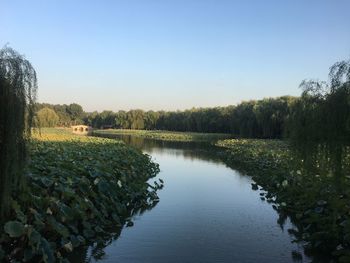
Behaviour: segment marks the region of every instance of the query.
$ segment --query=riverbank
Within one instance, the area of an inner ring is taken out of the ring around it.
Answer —
[[[253,190],[262,189],[261,200],[271,203],[273,208],[280,214],[278,222],[282,227],[288,215],[299,230],[289,229],[288,232],[293,235],[295,241],[305,244],[306,252],[311,254],[315,251],[323,257],[315,259],[321,262],[327,262],[334,259],[340,262],[350,262],[350,220],[349,216],[350,190],[350,180],[345,176],[339,180],[330,166],[332,161],[320,152],[312,152],[316,149],[304,148],[306,155],[302,157],[300,153],[291,147],[287,141],[279,140],[237,139],[228,139],[210,142],[219,147],[216,152],[226,164],[251,176],[256,183],[252,185]],[[156,136],[157,140],[162,140],[161,136]],[[134,133],[141,133],[144,131],[137,131]],[[349,161],[350,154],[346,157]],[[294,255],[297,260],[299,255]],[[191,137],[186,140],[192,141]],[[339,184],[343,186],[339,189]],[[146,131],[145,133],[152,134]]]
[[[35,132],[30,145],[30,163],[26,172],[27,186],[22,192],[15,193],[10,220],[4,224],[0,242],[0,262],[25,261],[42,262],[66,262],[64,255],[72,251],[77,247],[93,242],[100,242],[125,225],[131,225],[130,216],[140,210],[150,209],[157,203],[158,199],[156,192],[162,183],[156,184],[150,188],[147,180],[155,176],[159,171],[158,165],[152,162],[149,156],[119,141],[101,138],[73,135],[62,129],[43,129],[40,134]]]
[[[108,136],[113,137],[113,135],[131,135],[136,137],[140,137],[158,140],[171,141],[182,141],[186,142],[195,141],[216,141],[221,139],[225,139],[232,138],[232,135],[228,134],[218,133],[205,133],[183,132],[166,131],[144,130],[138,130],[116,129],[109,129],[105,130],[94,130],[93,134],[97,136]]]
[[[339,190],[337,180],[331,171],[321,171],[322,161],[320,154],[315,160],[316,165],[312,171],[306,169],[305,163],[307,160],[297,158],[287,142],[275,140],[223,140],[215,143],[225,151],[220,155],[224,162],[231,167],[243,171],[252,177],[256,183],[252,185],[253,190],[261,189],[265,190],[261,195],[261,199],[273,203],[273,207],[280,215],[279,222],[282,226],[288,214],[299,231],[287,230],[294,236],[296,241],[305,242],[306,250],[311,252],[315,250],[323,252],[326,258],[330,255],[338,262],[350,262],[350,218],[349,214],[350,208],[350,181],[348,177],[342,178],[341,182],[342,186]]]

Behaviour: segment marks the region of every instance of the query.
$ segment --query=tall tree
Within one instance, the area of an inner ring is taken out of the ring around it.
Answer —
[[[323,82],[312,80],[304,81],[300,84],[303,91],[300,99],[293,108],[289,124],[290,136],[293,142],[297,147],[302,149],[301,153],[305,156],[302,157],[309,166],[320,165],[313,160],[319,160],[319,154],[326,156],[321,163],[324,166],[328,165],[336,181],[337,190],[341,190],[343,186],[344,175],[347,174],[344,163],[348,162],[346,153],[350,144],[350,60],[336,63],[331,67],[328,82]],[[308,145],[308,152],[304,151],[303,149],[306,144]]]
[[[67,111],[70,116],[73,121],[74,119],[75,124],[80,120],[84,117],[83,116],[84,112],[82,106],[76,103],[73,103],[67,106]]]
[[[339,62],[333,65],[330,70],[329,77],[329,82],[310,80],[304,80],[300,86],[303,90],[301,98],[292,110],[292,117],[290,121],[293,130],[291,134],[291,138],[296,141],[309,140],[320,142],[328,142],[339,141],[348,142],[350,139],[350,67],[350,60]]]
[[[23,169],[26,159],[26,143],[31,130],[32,121],[34,112],[34,104],[36,96],[37,84],[36,72],[28,60],[11,48],[7,47],[0,50],[0,215],[3,216],[8,213],[10,205],[12,192],[16,189],[23,187],[24,183],[23,173]]]
[[[57,124],[59,120],[59,117],[54,110],[46,107],[37,112],[36,115],[36,119],[39,127],[55,127]]]

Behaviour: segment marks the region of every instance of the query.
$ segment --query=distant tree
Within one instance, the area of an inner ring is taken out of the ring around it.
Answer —
[[[294,98],[286,96],[285,97],[275,98],[274,99],[270,98],[257,101],[254,107],[254,111],[258,125],[256,137],[263,138],[280,138],[283,136],[285,129],[285,123],[289,113],[289,108]]]
[[[54,110],[46,107],[37,112],[36,115],[36,120],[38,124],[39,127],[55,127],[59,121],[59,117]]]
[[[101,121],[101,125],[99,126],[103,127],[114,128],[116,127],[116,122],[115,113],[111,111],[104,111],[99,114]]]
[[[37,84],[36,72],[28,60],[11,48],[7,47],[0,50],[0,215],[3,216],[8,213],[11,201],[11,196],[14,190],[21,189],[24,185],[23,169],[26,159],[26,143],[30,134],[34,112],[34,105],[36,96]]]
[[[303,90],[301,98],[293,107],[290,122],[291,138],[296,142],[305,140],[322,142],[341,141],[345,142],[350,140],[350,60],[336,63],[331,67],[329,75],[329,82],[310,80],[304,80],[300,86]]]
[[[66,111],[67,109],[67,112],[71,118],[75,123],[75,124],[84,117],[84,112],[82,106],[78,104],[74,103],[73,103],[69,105],[68,104]]]
[[[156,124],[159,118],[159,112],[151,111],[147,111],[146,113],[145,111],[144,118],[145,119],[144,121],[145,129],[149,130],[153,130],[156,129]]]
[[[69,127],[75,121],[71,119],[71,118],[67,111],[67,107],[69,107],[65,104],[61,105],[51,105],[53,106],[49,108],[51,108],[54,110],[59,117],[59,120],[58,125],[61,126]]]
[[[59,118],[59,120],[57,124],[59,126],[67,127],[71,126],[74,122],[66,112],[54,110],[58,116]]]
[[[93,111],[95,112],[85,113],[85,116],[83,120],[85,124],[91,126],[96,127],[95,124],[96,119],[99,114],[97,111]]]
[[[124,111],[118,111],[115,118],[116,127],[119,128],[126,129],[130,128],[128,121],[128,117],[126,112]]]
[[[328,82],[322,82],[313,80],[303,81],[300,86],[303,90],[302,96],[294,105],[291,111],[291,116],[289,120],[289,126],[291,140],[301,154],[306,163],[309,167],[316,166],[321,154],[325,156],[321,164],[324,166],[329,166],[331,173],[335,175],[334,177],[338,191],[341,191],[344,185],[341,181],[345,179],[343,175],[349,173],[344,171],[346,165],[342,165],[348,162],[346,153],[350,144],[350,60],[336,63],[331,67]],[[309,150],[304,150],[306,144]]]
[[[280,138],[283,136],[288,137],[295,131],[290,125],[286,125],[299,109],[295,108],[300,99],[288,96],[273,98],[268,98],[260,100],[244,102],[234,106],[207,108],[194,108],[183,111],[149,111],[145,112],[141,110],[120,111],[116,112],[109,111],[85,113],[80,105],[76,104],[65,105],[37,104],[37,109],[39,110],[46,107],[54,110],[59,117],[58,125],[65,126],[83,122],[96,128],[109,127],[127,129],[136,129],[182,131],[219,133],[231,133],[240,137],[261,138]],[[309,89],[309,92],[314,91],[314,89]]]
[[[36,103],[36,112],[44,108],[49,108],[55,111],[59,118],[57,125],[60,126],[68,127],[72,125],[83,123],[83,118],[85,122],[86,115],[81,106],[77,104],[72,104],[68,105],[64,104],[62,105],[56,104],[56,105],[45,103]]]
[[[144,112],[141,110],[132,110],[127,113],[127,119],[129,124],[129,128],[132,129],[144,129]]]
[[[259,129],[256,115],[254,111],[254,108],[256,104],[256,101],[249,101],[247,102],[243,102],[236,106],[233,112],[232,111],[231,122],[231,133],[235,134],[242,137],[258,137],[258,131]]]

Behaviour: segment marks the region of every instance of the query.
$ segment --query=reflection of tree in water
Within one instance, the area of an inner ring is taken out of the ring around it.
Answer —
[[[330,141],[322,143],[314,142],[310,141],[302,144],[294,144],[293,146],[294,154],[304,170],[307,175],[317,175],[321,177],[329,177],[333,178],[336,186],[341,190],[342,185],[344,185],[344,180],[347,180],[346,175],[350,174],[350,147],[348,142],[342,141]]]
[[[222,163],[219,157],[218,152],[219,148],[212,145],[211,142],[203,142],[205,141],[196,142],[166,141],[153,139],[149,139],[135,136],[131,135],[98,135],[103,137],[119,139],[123,141],[127,144],[142,150],[150,154],[155,153],[165,153],[179,157],[182,157],[188,160],[201,160],[212,163]]]
[[[301,85],[303,92],[292,108],[289,118],[289,128],[288,135],[291,140],[293,147],[294,167],[300,168],[299,176],[295,176],[301,183],[300,187],[305,193],[300,194],[307,198],[314,203],[306,202],[310,205],[301,217],[308,213],[306,225],[299,224],[299,228],[307,227],[312,234],[310,238],[312,247],[323,251],[330,250],[345,262],[350,262],[350,221],[349,212],[350,182],[349,178],[350,170],[350,60],[336,63],[330,69],[328,82],[322,82],[313,80],[303,81]]]
[[[335,63],[330,69],[328,82],[311,80],[303,81],[300,86],[303,90],[301,98],[297,101],[293,107],[289,122],[289,136],[295,147],[296,153],[304,161],[303,166],[308,174],[316,173],[321,176],[333,176],[336,187],[341,190],[345,178],[345,174],[349,172],[350,123],[350,60]]]
[[[290,154],[294,159],[291,161],[287,161],[289,169],[283,170],[284,174],[294,171],[293,177],[300,181],[301,186],[305,194],[303,194],[304,198],[309,198],[315,201],[315,207],[309,207],[319,217],[314,220],[321,220],[323,213],[331,213],[327,220],[332,217],[337,218],[341,215],[344,215],[344,207],[341,202],[333,209],[329,209],[325,206],[316,204],[325,200],[329,203],[334,202],[338,202],[339,196],[350,193],[346,186],[349,182],[346,176],[350,170],[350,155],[349,146],[345,142],[337,143],[311,143],[311,141],[300,143],[295,143],[292,148]],[[156,153],[164,153],[192,160],[203,160],[214,163],[221,163],[220,158],[221,148],[216,148],[209,143],[199,142],[183,142],[161,141],[132,136],[123,136],[119,135],[113,137],[123,140],[128,144],[143,150],[151,154]],[[289,219],[293,225],[293,228],[286,231],[298,241],[303,241],[302,235],[308,233],[307,226],[292,211],[288,212],[273,205],[279,216],[277,223],[280,225],[282,230]],[[306,249],[305,253],[316,262],[330,262],[329,253],[310,249]],[[325,233],[327,244],[331,244],[333,232],[335,233],[339,228],[332,228],[328,221],[322,228],[327,229],[328,233]],[[299,262],[304,257],[297,251],[292,251],[292,259]],[[266,200],[273,203],[275,199],[271,193],[267,192],[265,195]],[[315,229],[310,232],[318,232],[317,225]],[[239,167],[233,167],[233,169],[240,171]],[[297,176],[294,172],[298,171]],[[292,184],[293,180],[289,182]],[[301,242],[300,245],[305,244]]]
[[[314,215],[310,222],[302,221],[294,214],[287,214],[279,210],[279,218],[278,222],[282,228],[288,215],[291,221],[297,228],[287,231],[298,240],[303,240],[305,233],[313,233],[314,237],[306,247],[305,253],[314,259],[314,262],[329,262],[332,260],[328,250],[339,246],[339,242],[343,243],[342,248],[347,243],[346,239],[341,242],[339,238],[348,236],[347,231],[344,227],[348,219],[348,206],[347,201],[350,195],[349,181],[350,169],[350,150],[349,143],[344,141],[328,141],[326,142],[307,141],[293,144],[292,149],[293,162],[291,166],[300,169],[302,175],[301,180],[306,197],[316,201],[315,206],[304,212],[303,216],[311,211]],[[317,226],[313,223],[317,222]]]
[[[103,237],[99,237],[99,239],[94,242],[87,245],[88,246],[83,246],[76,248],[73,252],[68,254],[67,257],[70,262],[81,263],[88,263],[98,261],[104,258],[105,254],[105,248],[112,244],[116,240],[118,239],[124,227],[131,227],[133,224],[131,219],[136,216],[140,216],[146,212],[151,210],[156,206],[158,202],[148,202],[145,200],[144,204],[148,204],[141,207],[134,208],[130,208],[127,214],[120,218],[122,222],[122,227],[117,227],[110,229],[110,234],[106,235]]]
[[[80,247],[74,250],[73,253],[68,254],[67,257],[70,261],[70,262],[85,263],[93,262],[101,260],[105,255],[105,248],[118,239],[124,227],[131,227],[134,223],[130,220],[135,216],[139,216],[152,209],[156,206],[159,200],[158,199],[152,200],[154,201],[149,200],[148,194],[147,197],[142,195],[142,198],[147,198],[147,200],[137,200],[137,205],[136,207],[131,204],[129,209],[127,213],[120,218],[122,227],[117,226],[115,229],[110,229],[110,233],[102,238],[100,238],[96,241],[85,246]],[[123,138],[117,138],[121,139],[128,144],[137,148],[141,149],[145,143],[143,142],[144,138],[137,138],[130,136],[123,136]],[[155,186],[150,186],[150,195],[153,190],[163,189],[163,185],[156,184]],[[111,136],[100,136],[105,137],[111,138]],[[147,143],[151,143],[151,141]]]

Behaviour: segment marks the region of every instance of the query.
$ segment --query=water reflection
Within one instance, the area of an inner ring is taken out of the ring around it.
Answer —
[[[129,135],[107,135],[98,135],[101,137],[112,138],[119,139],[130,145],[139,149],[151,155],[156,154],[166,154],[171,155],[177,157],[185,158],[187,160],[202,160],[213,163],[222,163],[219,157],[217,147],[213,146],[210,142],[201,141],[195,142],[169,141],[150,139]]]
[[[300,165],[307,175],[320,175],[320,177],[330,177],[334,178],[334,183],[340,191],[345,184],[345,177],[350,174],[350,147],[349,142],[343,141],[329,141],[321,143],[319,142],[307,141],[309,142],[301,142],[292,144],[293,148],[293,155],[296,156],[296,165]]]
[[[251,191],[251,179],[227,167],[222,163],[210,144],[204,143],[170,142],[159,141],[129,136],[119,136],[119,138],[151,155],[160,164],[161,172],[158,177],[165,181],[165,188],[159,192],[160,202],[153,210],[133,215],[134,227],[125,228],[120,232],[115,233],[111,239],[93,245],[80,251],[72,262],[153,262],[240,262],[244,263],[261,262],[310,262],[309,258],[304,255],[302,247],[291,242],[292,238],[286,230],[294,228],[287,216],[282,217],[275,212],[270,204],[260,199],[259,191]]]
[[[96,261],[102,260],[105,256],[105,248],[110,245],[116,240],[118,239],[123,229],[128,227],[128,223],[133,222],[129,220],[135,217],[140,217],[146,212],[154,208],[158,203],[156,202],[147,202],[147,205],[140,207],[135,207],[129,210],[127,214],[120,218],[121,220],[122,227],[116,227],[110,230],[109,234],[104,237],[102,237],[94,243],[89,244],[89,246],[82,246],[75,249],[73,253],[69,253],[67,256],[70,262],[79,263],[98,262]]]
[[[328,257],[328,261],[323,262],[331,262],[330,254],[334,254],[343,255],[349,246],[348,239],[350,227],[344,227],[349,219],[349,208],[348,204],[350,195],[350,151],[349,142],[345,141],[327,140],[329,141],[311,141],[295,142],[292,146],[292,150],[294,161],[291,165],[291,169],[296,166],[299,170],[301,175],[299,179],[308,200],[309,207],[303,214],[303,218],[299,219],[292,219],[299,229],[295,236],[299,239],[301,234],[305,233],[309,235],[305,228],[310,229],[311,237],[316,236],[316,238],[310,238],[310,242],[306,248],[307,253],[311,253],[314,257],[318,257],[324,254],[323,258]],[[349,262],[349,257],[345,262]],[[316,258],[314,262],[318,262]]]

